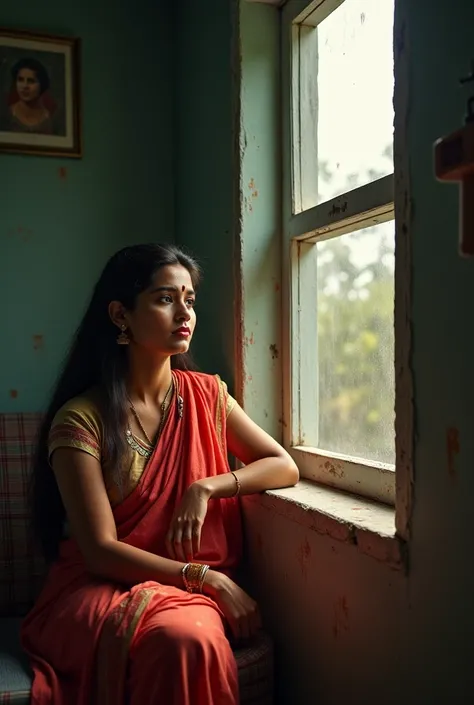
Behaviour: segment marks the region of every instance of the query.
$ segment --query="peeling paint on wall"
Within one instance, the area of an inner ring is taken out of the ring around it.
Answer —
[[[409,62],[408,25],[405,4],[395,3],[394,39],[395,85],[394,94],[395,121],[394,138],[395,200],[395,242],[397,255],[395,265],[395,375],[396,397],[395,403],[396,469],[396,531],[405,540],[409,539],[412,513],[414,480],[413,471],[414,440],[415,434],[414,389],[412,363],[412,244],[411,240],[412,212],[410,181],[410,166],[408,129],[410,70]]]
[[[332,459],[329,459],[324,462],[324,468],[327,473],[332,476],[339,479],[343,478],[345,474],[343,468],[344,467],[342,464],[338,464],[336,460]]]

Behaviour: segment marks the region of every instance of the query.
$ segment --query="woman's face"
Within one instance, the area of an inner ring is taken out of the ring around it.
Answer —
[[[27,103],[37,100],[41,93],[41,87],[35,71],[27,68],[22,68],[18,73],[16,83],[16,90],[21,100]]]
[[[190,274],[186,268],[180,265],[169,265],[160,269],[155,276],[152,285],[146,290],[138,295],[135,308],[132,312],[125,312],[125,323],[133,343],[152,352],[170,355],[187,352],[189,348],[196,322],[195,306],[195,295]]]

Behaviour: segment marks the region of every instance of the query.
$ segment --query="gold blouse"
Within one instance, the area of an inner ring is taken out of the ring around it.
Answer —
[[[65,447],[76,448],[91,455],[101,462],[106,490],[112,507],[116,505],[132,492],[137,485],[149,459],[129,446],[129,459],[121,474],[121,478],[117,478],[117,474],[104,460],[103,423],[100,409],[98,388],[93,388],[70,400],[59,410],[54,419],[50,430],[48,447],[50,462],[53,453],[56,449]],[[228,392],[226,384],[216,375],[220,385],[226,408],[226,418],[237,403]],[[140,445],[145,445],[141,438]]]

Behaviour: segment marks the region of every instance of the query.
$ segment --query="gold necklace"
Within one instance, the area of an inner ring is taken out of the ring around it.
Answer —
[[[129,399],[129,403],[140,430],[151,449],[146,449],[137,441],[132,432],[130,426],[126,429],[126,436],[128,444],[137,452],[141,455],[148,458],[151,454],[154,444],[150,439],[146,432],[139,416],[130,398]],[[173,377],[170,386],[167,391],[160,408],[161,412],[161,418],[156,437],[156,442],[157,442],[162,432],[166,418],[166,413],[169,399],[174,387]]]

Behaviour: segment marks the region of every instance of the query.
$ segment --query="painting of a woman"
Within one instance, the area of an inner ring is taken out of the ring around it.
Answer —
[[[79,38],[38,35],[25,31],[0,29],[0,152],[11,152],[42,155],[81,157],[79,66]]]
[[[40,134],[54,134],[51,110],[45,103],[43,97],[48,90],[50,85],[49,76],[44,66],[37,60],[33,58],[25,58],[19,60],[13,67],[11,71],[12,81],[12,94],[17,98],[10,106],[10,130],[18,132],[24,132]]]

